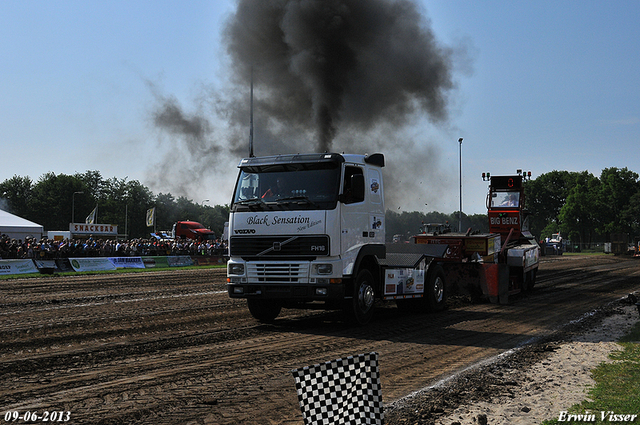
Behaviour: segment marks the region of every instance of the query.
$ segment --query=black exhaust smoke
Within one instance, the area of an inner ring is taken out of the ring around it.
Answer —
[[[271,120],[286,121],[297,126],[314,125],[318,152],[327,151],[340,128],[365,129],[384,124],[401,125],[416,112],[425,112],[432,121],[445,121],[447,92],[453,87],[451,72],[451,51],[438,45],[426,19],[413,1],[405,0],[259,0],[239,0],[236,12],[228,20],[224,33],[228,52],[231,59],[235,84],[245,87],[250,79],[251,67],[255,69],[256,87],[259,91],[260,114],[268,114]]]
[[[151,120],[161,133],[161,143],[168,141],[175,145],[149,172],[150,188],[190,197],[201,188],[204,178],[211,176],[216,180],[229,179],[229,165],[249,153],[249,93],[252,67],[254,71],[255,155],[317,151],[347,151],[355,153],[383,151],[389,159],[386,170],[387,204],[390,208],[421,208],[443,197],[453,180],[437,170],[439,151],[436,144],[426,143],[424,134],[414,135],[411,125],[426,117],[431,123],[446,124],[448,96],[453,88],[453,58],[464,60],[464,53],[439,45],[420,6],[412,0],[238,0],[236,10],[226,20],[222,35],[229,61],[228,81],[219,89],[204,90],[198,101],[196,113],[185,113],[174,97],[160,94],[155,84],[147,82],[158,103]],[[420,179],[438,178],[438,184],[426,194],[421,183],[393,178],[405,174],[409,170],[419,171]],[[414,199],[413,205],[407,205],[407,199]]]

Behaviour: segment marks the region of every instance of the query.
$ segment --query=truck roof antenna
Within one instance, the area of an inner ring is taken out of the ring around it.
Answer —
[[[250,128],[249,153],[249,157],[254,157],[253,146],[253,65],[251,68],[251,78],[250,101]]]

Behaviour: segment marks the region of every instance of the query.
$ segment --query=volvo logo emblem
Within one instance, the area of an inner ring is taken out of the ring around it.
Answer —
[[[266,255],[272,252],[280,252],[282,248],[282,246],[287,244],[299,238],[297,237],[299,236],[294,236],[290,238],[280,242],[273,242],[272,246],[269,248],[257,254],[259,256]]]

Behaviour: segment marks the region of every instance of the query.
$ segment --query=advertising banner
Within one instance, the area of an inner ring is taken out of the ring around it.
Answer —
[[[76,272],[97,271],[116,270],[116,268],[112,262],[108,258],[102,257],[94,257],[92,258],[70,258],[69,260],[72,267]]]
[[[170,256],[165,258],[167,258],[168,265],[171,267],[177,267],[190,266],[194,265],[194,263],[191,257],[189,256]]]
[[[51,274],[57,271],[61,271],[57,268],[55,260],[50,260],[34,259],[33,261],[37,268],[40,273],[47,274]]]
[[[142,262],[145,268],[151,268],[176,267],[191,266],[195,265],[194,260],[189,256],[146,256],[142,258]]]
[[[55,262],[57,269],[57,271],[64,272],[73,272],[74,270],[72,267],[68,258],[64,258],[60,259],[56,259]]]
[[[145,268],[145,265],[141,257],[111,257],[107,259],[117,268]]]
[[[160,267],[160,268],[169,266],[166,256],[144,256],[146,257],[142,257],[145,268],[151,268]]]
[[[38,273],[38,270],[33,262],[30,258],[29,260],[0,260],[0,275],[24,274],[29,273]]]
[[[217,265],[224,264],[226,260],[222,257],[217,256],[209,257],[193,256],[192,259],[194,263],[194,265],[201,266]]]

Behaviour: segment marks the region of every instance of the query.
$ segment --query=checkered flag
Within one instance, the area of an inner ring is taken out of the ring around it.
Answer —
[[[304,420],[305,425],[362,424],[383,424],[384,418],[378,363],[378,354],[374,352],[367,354],[362,354],[302,368],[291,371],[295,380],[298,397]]]

